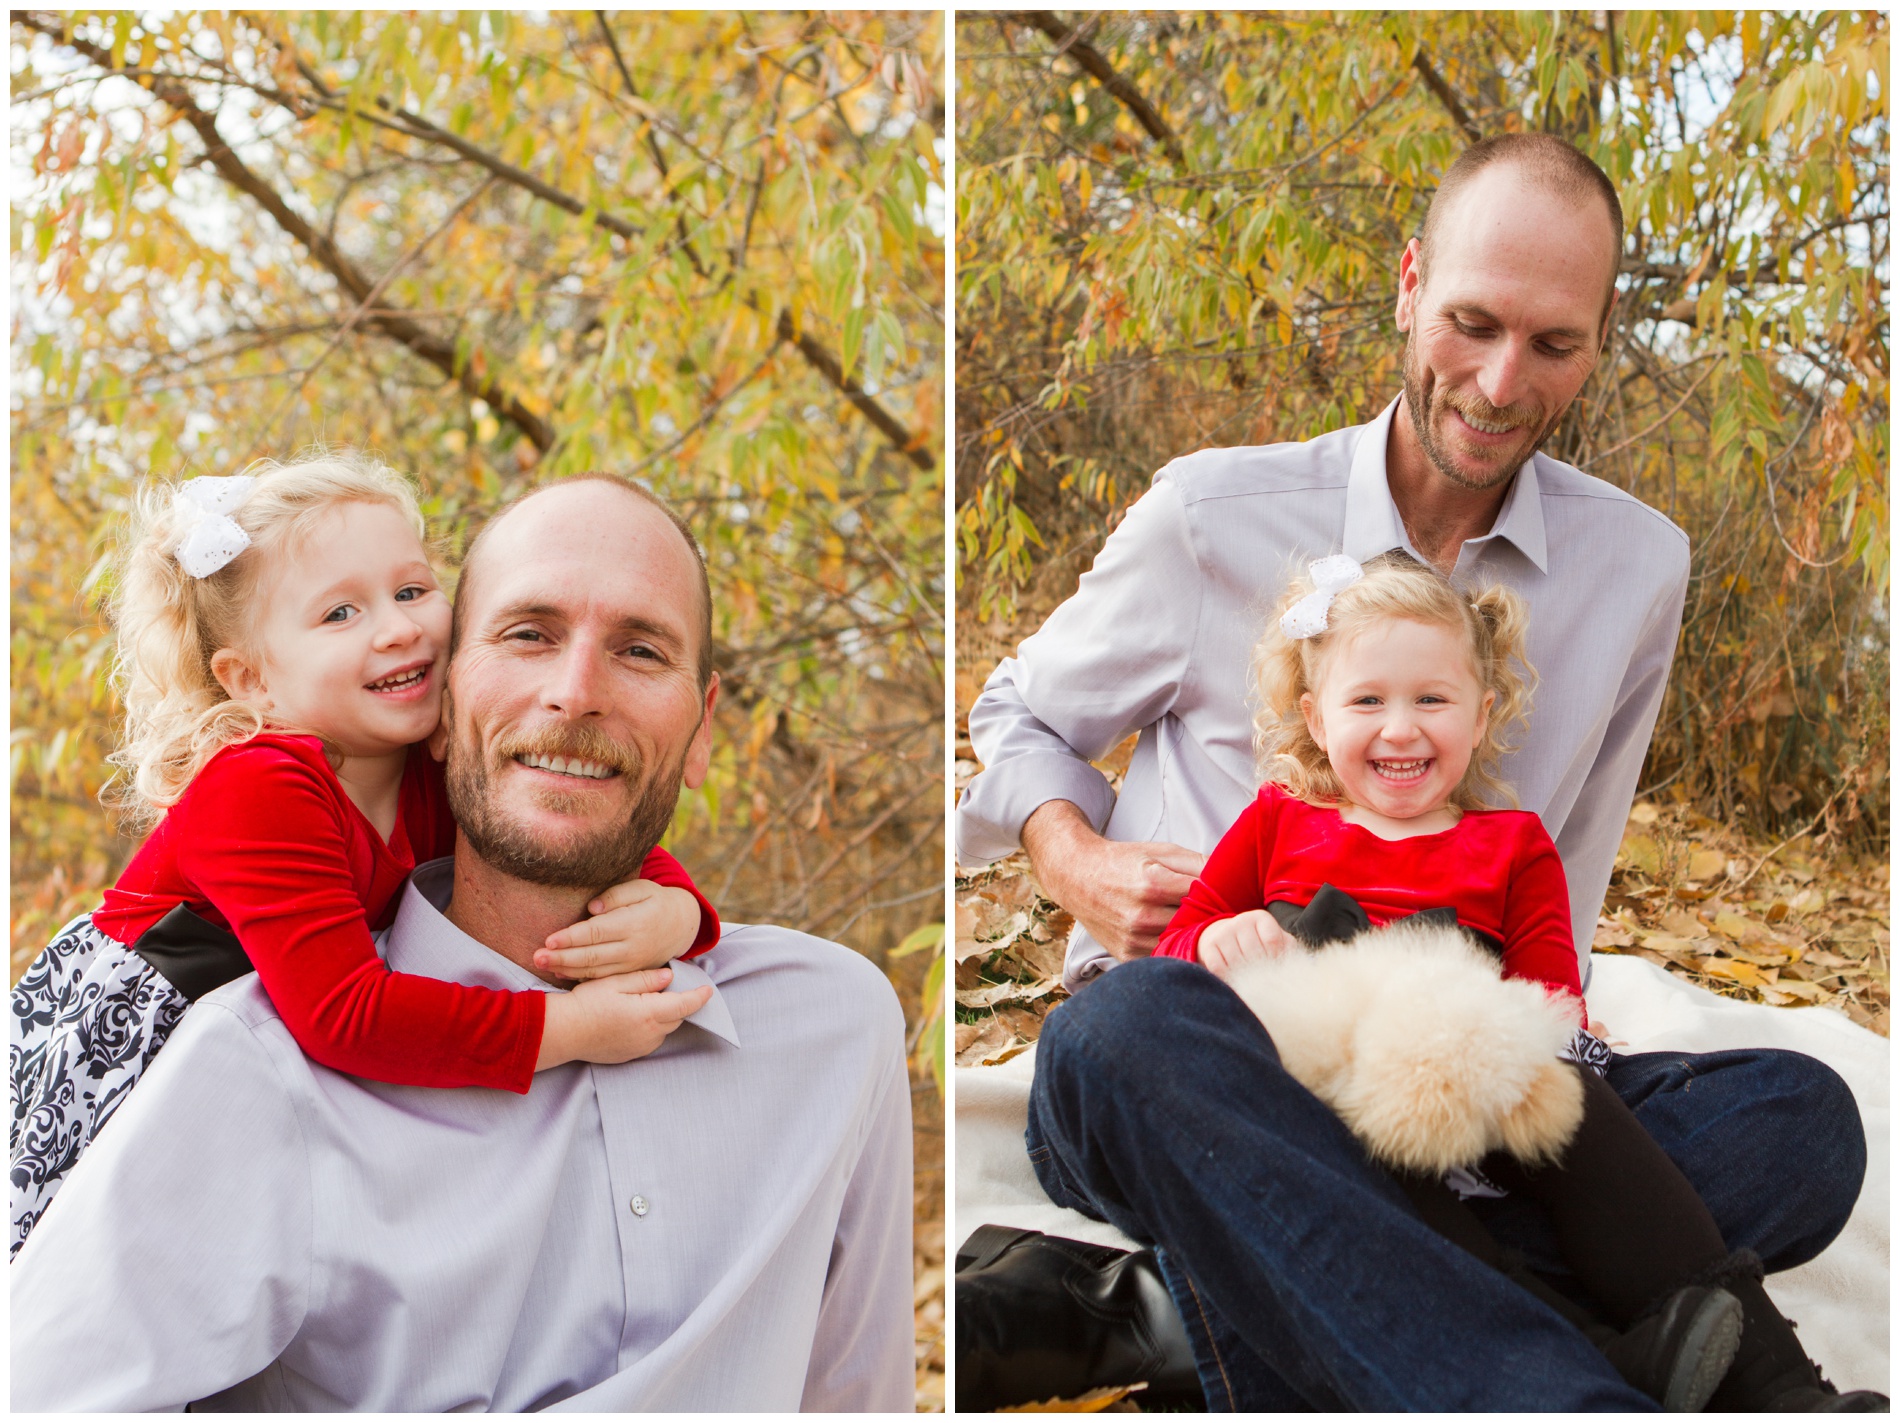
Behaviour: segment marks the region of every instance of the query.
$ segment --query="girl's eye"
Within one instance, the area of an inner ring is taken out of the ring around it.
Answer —
[[[345,604],[336,606],[324,615],[322,622],[328,624],[340,623],[346,621],[353,610],[353,606]]]
[[[426,590],[419,585],[410,585],[398,590],[395,595],[396,601],[401,602],[412,601],[422,596]]]

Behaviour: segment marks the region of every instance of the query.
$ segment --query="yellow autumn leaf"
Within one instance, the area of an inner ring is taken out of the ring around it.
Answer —
[[[1099,1388],[1074,1399],[1056,1399],[1001,1408],[995,1411],[1009,1413],[1043,1413],[1072,1412],[1089,1413],[1103,1411],[1112,1405],[1147,1387],[1144,1382],[1128,1385]]]

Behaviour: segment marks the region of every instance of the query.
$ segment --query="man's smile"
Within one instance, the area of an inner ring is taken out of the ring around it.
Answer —
[[[519,755],[513,758],[517,764],[567,777],[594,780],[606,780],[618,776],[619,772],[612,767],[599,762],[558,756],[536,755]]]

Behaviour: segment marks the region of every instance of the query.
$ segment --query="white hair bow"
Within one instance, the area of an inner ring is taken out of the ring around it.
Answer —
[[[221,569],[251,544],[250,535],[230,516],[257,482],[252,475],[194,477],[176,488],[171,509],[180,530],[175,555],[186,572],[197,579],[207,577]]]
[[[1294,640],[1309,638],[1327,630],[1329,609],[1335,596],[1365,577],[1363,567],[1348,555],[1340,554],[1322,558],[1311,563],[1308,572],[1317,590],[1299,600],[1282,615],[1280,626],[1285,636]]]

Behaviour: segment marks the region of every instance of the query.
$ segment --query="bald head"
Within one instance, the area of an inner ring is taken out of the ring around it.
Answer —
[[[661,498],[634,481],[604,472],[590,472],[545,482],[510,501],[485,522],[465,554],[455,596],[450,651],[452,660],[476,609],[476,592],[484,563],[496,557],[515,562],[516,548],[558,553],[565,544],[608,534],[625,539],[629,558],[672,566],[651,568],[653,573],[694,583],[697,609],[695,663],[701,693],[709,686],[713,674],[710,588],[704,557],[688,525]],[[630,505],[631,520],[613,517],[614,505]]]
[[[1553,197],[1576,211],[1577,220],[1601,232],[1600,253],[1605,272],[1603,310],[1606,315],[1615,292],[1625,221],[1616,188],[1598,165],[1566,140],[1547,132],[1499,135],[1468,147],[1445,174],[1430,205],[1420,237],[1421,279],[1429,282],[1435,248],[1457,241],[1464,224],[1466,202],[1508,202],[1510,188],[1521,185]]]

